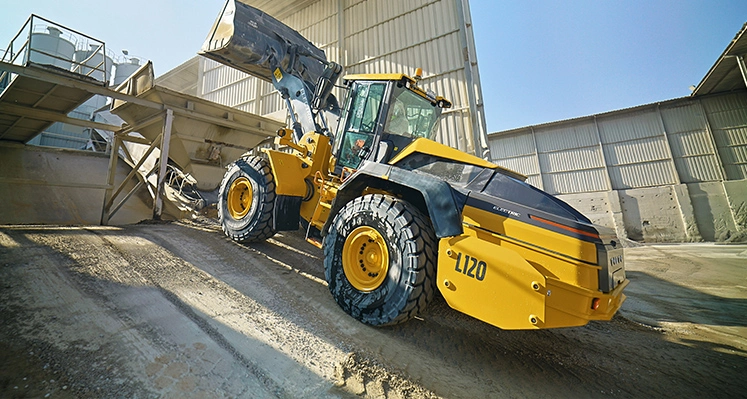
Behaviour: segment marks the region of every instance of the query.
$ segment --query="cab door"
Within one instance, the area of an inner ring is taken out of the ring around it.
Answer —
[[[362,160],[368,158],[372,151],[373,146],[377,143],[376,133],[383,124],[381,118],[382,110],[385,104],[385,95],[387,91],[388,82],[353,82],[343,117],[344,123],[340,124],[335,140],[334,155],[336,159],[335,174],[340,175],[344,167],[353,170],[358,168]]]

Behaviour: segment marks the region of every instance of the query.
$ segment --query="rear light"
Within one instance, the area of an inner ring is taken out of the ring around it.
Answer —
[[[591,304],[591,309],[593,310],[597,310],[599,306],[600,302],[600,298],[593,298]]]

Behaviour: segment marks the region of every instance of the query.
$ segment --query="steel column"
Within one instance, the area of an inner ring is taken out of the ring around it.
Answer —
[[[112,193],[116,174],[116,169],[118,158],[118,150],[122,143],[120,138],[115,135],[114,134],[112,146],[110,148],[110,158],[107,177],[107,183],[108,187],[105,191],[100,224],[103,225],[107,225],[111,216],[109,212],[111,206],[110,201],[112,197]]]
[[[156,195],[154,200],[153,217],[156,221],[161,219],[163,207],[163,200],[162,196],[165,194],[164,189],[165,185],[166,169],[168,161],[169,148],[173,123],[173,110],[167,107],[163,131],[161,138],[161,152],[159,160],[159,171],[157,183]]]
[[[604,147],[596,115],[592,117],[593,119],[595,130],[599,144],[600,155],[601,155],[605,171],[605,175],[608,188],[606,189],[609,191],[613,190],[611,176],[609,171],[609,167],[604,150]]]
[[[540,161],[539,152],[534,127],[530,127],[530,131],[532,139],[534,146],[534,156],[537,164],[539,177],[540,189],[544,190],[544,185],[545,187],[544,180],[542,170],[542,165]],[[552,193],[555,194],[557,193]]]
[[[470,126],[472,130],[472,135],[473,153],[480,158],[489,159],[489,148],[487,145],[486,124],[483,109],[482,98],[477,99],[481,94],[479,84],[479,76],[472,76],[477,74],[477,62],[472,60],[473,52],[470,45],[472,34],[470,16],[468,12],[468,5],[463,4],[464,0],[454,0],[456,6],[457,16],[461,18],[462,23],[459,26],[459,40],[463,51],[465,80],[469,104]]]
[[[657,103],[656,110],[660,127],[665,140],[664,142],[671,162],[674,169],[674,176],[673,176],[676,180],[676,184],[682,184],[681,176],[676,164],[669,140],[669,136],[666,129],[660,107],[660,103]]]

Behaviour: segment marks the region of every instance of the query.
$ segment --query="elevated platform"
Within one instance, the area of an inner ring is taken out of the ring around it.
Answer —
[[[66,116],[72,111],[92,97],[93,93],[85,89],[86,84],[104,88],[104,84],[87,76],[74,73],[51,66],[32,64],[22,67],[0,63],[0,74],[22,68],[22,74],[14,74],[8,79],[10,83],[0,93],[0,140],[23,143],[27,142],[56,122],[62,122],[80,125],[85,122]],[[44,79],[50,75],[57,75],[59,79]]]
[[[0,140],[21,143],[26,143],[47,129],[56,121],[84,127],[94,127],[86,121],[68,117],[70,113],[96,94],[106,93],[113,61],[107,54],[105,44],[99,40],[41,17],[32,14],[23,26],[0,54]]]
[[[97,168],[96,173],[69,165],[52,165],[54,171],[21,178],[10,175],[0,176],[0,184],[20,185],[14,192],[24,193],[21,198],[30,198],[30,192],[41,190],[47,193],[69,191],[70,198],[82,198],[87,190],[103,190],[100,224],[116,223],[115,213],[127,209],[127,201],[145,195],[153,200],[153,218],[160,219],[164,211],[172,215],[187,211],[179,205],[194,199],[183,191],[185,183],[208,192],[218,186],[228,164],[274,135],[285,124],[155,85],[152,65],[149,61],[115,89],[108,86],[111,58],[106,56],[105,43],[33,14],[0,56],[0,146],[10,145],[17,161],[33,149],[24,145],[56,122],[94,129],[109,140],[108,172],[103,180],[99,174],[108,168]],[[105,123],[71,117],[73,111],[96,94],[112,99],[111,118],[101,118]],[[47,205],[34,206],[34,215],[26,215],[21,219],[42,222],[48,219],[40,210]],[[121,161],[131,169],[122,180],[118,170]],[[54,220],[58,222],[90,222],[95,216],[88,215],[83,219]],[[75,162],[87,163],[88,158],[71,158]],[[84,205],[87,212],[100,213],[89,205]],[[9,170],[20,166],[12,163],[4,169]],[[79,200],[68,203],[74,209]],[[8,200],[20,202],[15,197]]]

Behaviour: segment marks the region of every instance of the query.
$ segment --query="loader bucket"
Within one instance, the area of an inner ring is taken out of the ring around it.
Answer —
[[[199,54],[211,59],[267,81],[272,81],[273,72],[279,67],[284,71],[301,70],[301,77],[312,88],[324,71],[326,60],[325,53],[297,32],[281,22],[257,9],[235,0],[228,0],[213,26]]]

